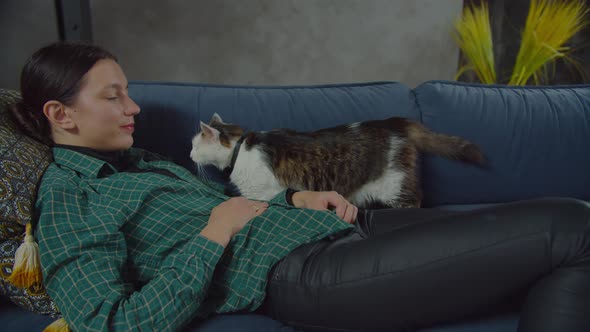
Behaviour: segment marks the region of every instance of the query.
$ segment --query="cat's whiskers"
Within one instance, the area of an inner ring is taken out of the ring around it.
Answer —
[[[202,164],[198,163],[196,163],[198,177],[202,180],[207,183],[211,181],[211,179],[209,175],[206,171],[204,166]]]

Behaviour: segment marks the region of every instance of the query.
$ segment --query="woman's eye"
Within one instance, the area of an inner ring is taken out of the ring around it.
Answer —
[[[119,98],[116,96],[112,97],[107,97],[107,100],[115,100]]]

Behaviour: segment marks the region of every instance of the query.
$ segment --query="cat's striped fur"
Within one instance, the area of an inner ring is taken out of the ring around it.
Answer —
[[[474,164],[482,164],[485,158],[477,146],[462,138],[432,132],[420,123],[399,117],[354,123],[310,132],[298,132],[287,129],[279,129],[266,132],[245,132],[240,126],[223,122],[216,113],[208,125],[201,122],[201,131],[193,137],[191,159],[201,165],[212,164],[222,170],[230,167],[234,148],[239,140],[243,139],[230,174],[230,179],[243,196],[253,199],[268,200],[286,188],[298,190],[337,191],[352,203],[362,208],[395,207],[420,207],[422,196],[418,176],[417,164],[421,151]]]

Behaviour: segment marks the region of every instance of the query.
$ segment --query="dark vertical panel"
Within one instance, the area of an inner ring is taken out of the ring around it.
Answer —
[[[60,40],[81,40],[92,41],[91,8],[90,10],[89,0],[55,0]]]
[[[555,76],[551,79],[550,84],[567,84],[590,83],[590,26],[587,27],[574,36],[572,38],[568,44],[572,49],[571,58],[579,64],[579,68],[565,61],[561,60],[557,62]],[[586,0],[586,6],[590,6],[590,1]],[[590,21],[590,14],[587,19]]]
[[[516,1],[506,0],[497,0],[492,2],[492,8],[490,8],[491,16],[492,32],[494,36],[494,54],[496,61],[496,70],[499,83],[504,83],[509,82],[518,53],[520,45],[521,32],[525,24],[530,2],[529,0],[520,0]]]

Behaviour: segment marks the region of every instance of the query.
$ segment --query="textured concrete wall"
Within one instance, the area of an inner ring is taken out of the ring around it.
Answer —
[[[396,80],[412,85],[431,79],[452,79],[457,68],[458,50],[451,37],[453,20],[459,15],[463,0],[211,0],[207,1],[155,0],[91,0],[94,17],[94,36],[96,41],[112,50],[118,55],[130,79],[138,79],[239,84],[310,84],[380,80]]]
[[[171,0],[90,0],[93,18],[92,26],[95,41],[113,51],[119,58],[129,79],[240,84],[311,84],[387,80],[400,81],[412,86],[430,79],[452,79],[457,68],[458,50],[451,37],[452,22],[460,13],[463,0]],[[17,88],[21,66],[33,50],[58,38],[54,1],[40,0],[0,0],[0,41],[3,47],[0,64],[0,87]]]
[[[0,0],[0,87],[14,89],[19,89],[20,79],[20,71],[27,59],[35,50],[44,45],[59,39],[55,8],[54,2],[45,0]]]

